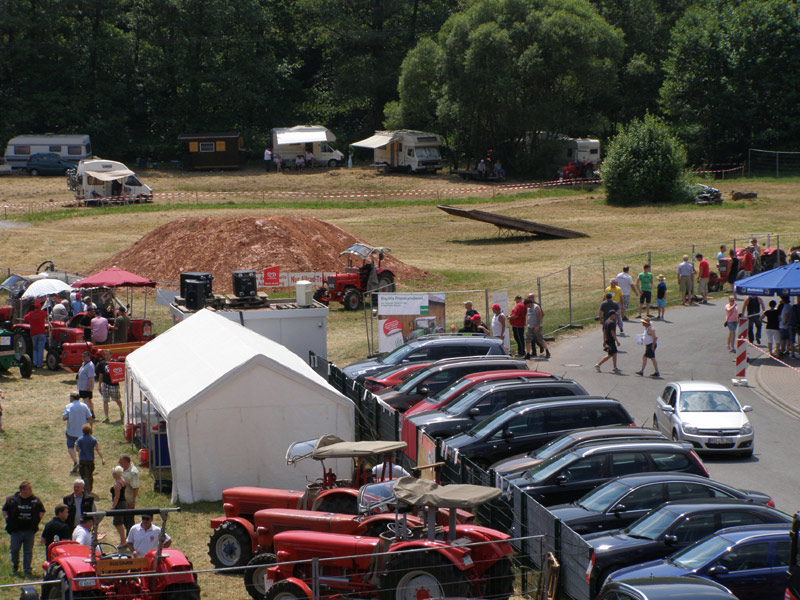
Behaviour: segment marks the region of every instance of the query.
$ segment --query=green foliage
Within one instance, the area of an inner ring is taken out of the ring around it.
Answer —
[[[628,125],[609,143],[602,167],[602,172],[608,203],[620,205],[687,201],[688,197],[684,172],[686,161],[686,152],[664,122],[648,114],[641,120],[635,120]]]
[[[800,6],[791,0],[756,0],[745,2],[720,0],[692,8],[674,27],[668,57],[665,63],[666,78],[661,91],[662,108],[675,123],[679,134],[686,142],[693,160],[720,161],[741,156],[748,147],[787,149],[797,148],[800,137],[800,122],[797,117],[800,94],[795,75],[797,58],[800,54]]]

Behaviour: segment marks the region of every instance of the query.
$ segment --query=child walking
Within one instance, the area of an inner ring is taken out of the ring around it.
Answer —
[[[666,303],[667,286],[665,282],[665,278],[663,274],[658,274],[657,295],[656,301],[657,305],[657,313],[656,320],[663,320],[664,318]]]

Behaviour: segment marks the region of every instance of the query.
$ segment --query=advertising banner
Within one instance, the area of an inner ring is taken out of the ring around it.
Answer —
[[[378,352],[388,352],[407,342],[427,334],[436,333],[443,333],[445,329],[445,299],[443,294],[411,293],[400,294],[390,293],[378,293]]]
[[[316,287],[320,286],[326,281],[327,273],[321,272],[281,272],[279,266],[266,268],[263,272],[257,272],[256,277],[257,287],[262,288],[266,287],[275,288],[285,288],[294,287],[297,282],[302,280],[309,281]],[[278,275],[273,276],[273,268]]]
[[[125,362],[108,362],[110,379],[112,384],[117,384],[125,381]]]
[[[273,267],[268,267],[263,270],[263,287],[280,287],[280,266],[271,266]]]

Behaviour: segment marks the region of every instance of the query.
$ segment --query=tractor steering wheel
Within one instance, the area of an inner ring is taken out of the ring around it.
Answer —
[[[401,522],[386,522],[386,528],[392,535],[395,539],[411,537],[413,533],[411,529]]]
[[[97,546],[101,552],[101,557],[105,557],[122,554],[119,550],[115,545],[108,542],[97,542]],[[103,549],[106,547],[111,548],[111,552],[107,552]]]

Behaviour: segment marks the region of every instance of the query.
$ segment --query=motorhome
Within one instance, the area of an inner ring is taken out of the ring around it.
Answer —
[[[371,137],[352,144],[352,146],[373,149],[374,153],[373,166],[416,173],[423,172],[433,172],[442,169],[442,161],[440,152],[441,138],[436,134],[410,130],[399,130],[395,131],[377,131]]]
[[[121,162],[101,159],[82,160],[76,168],[68,173],[68,188],[74,192],[76,200],[82,201],[86,204],[133,203],[148,202],[152,201],[153,192],[150,187],[140,181],[134,172],[129,169]]]
[[[287,128],[272,128],[272,152],[279,155],[285,167],[293,166],[298,155],[305,157],[307,151],[312,153],[314,165],[320,166],[337,167],[343,162],[344,154],[336,149],[330,144],[336,140],[336,136],[325,126],[298,126]]]
[[[24,169],[30,157],[35,154],[44,153],[57,153],[61,159],[77,164],[81,160],[92,158],[92,149],[89,135],[67,135],[45,134],[43,135],[22,135],[14,137],[8,142],[4,156],[5,162],[13,168]]]

